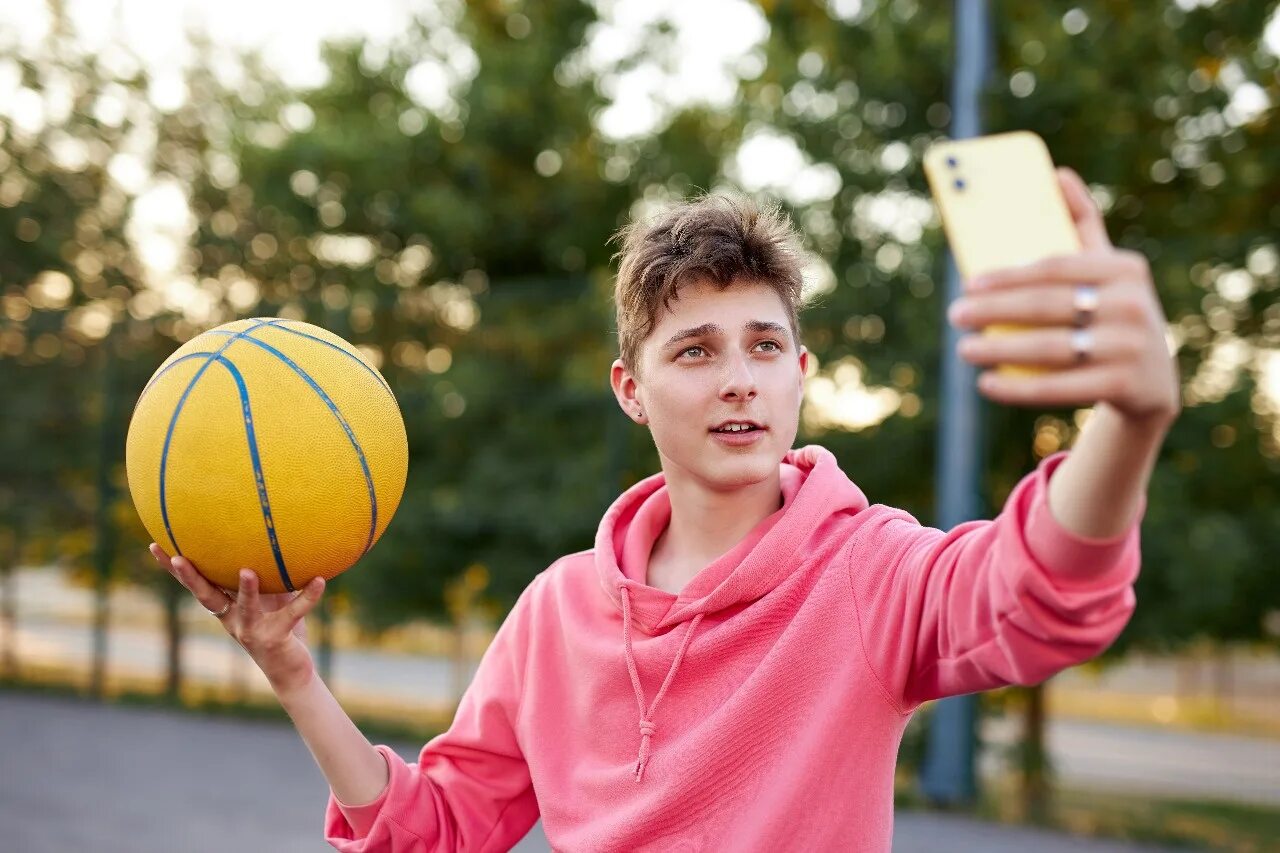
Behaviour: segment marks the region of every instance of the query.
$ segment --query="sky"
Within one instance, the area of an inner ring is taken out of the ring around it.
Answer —
[[[235,50],[255,50],[289,84],[303,89],[323,85],[326,75],[320,48],[327,39],[362,39],[371,52],[393,48],[411,14],[446,25],[456,18],[458,2],[414,0],[310,0],[63,0],[67,18],[84,48],[125,69],[138,60],[157,78],[150,95],[156,104],[173,107],[182,99],[181,71],[196,59],[186,34],[197,31],[213,43]],[[758,8],[744,0],[596,0],[601,20],[588,35],[583,59],[593,70],[605,72],[603,86],[612,103],[598,117],[601,132],[618,139],[642,135],[654,129],[675,109],[695,103],[726,105],[735,97],[738,75],[762,71],[768,26]],[[839,188],[832,168],[812,165],[788,138],[762,134],[743,148],[732,176],[748,190],[781,190],[798,203],[831,197]],[[475,58],[463,41],[449,38],[447,25],[439,28],[446,61],[424,60],[407,81],[411,96],[435,112],[448,111],[450,92],[476,72]],[[7,30],[28,46],[40,45],[53,25],[48,3],[35,0],[0,4],[0,30]],[[644,28],[660,20],[669,23],[675,35],[673,55],[639,63],[620,74],[608,71],[641,47]],[[858,11],[859,0],[832,0],[832,8],[847,14]],[[234,86],[236,63],[228,61],[218,75]]]

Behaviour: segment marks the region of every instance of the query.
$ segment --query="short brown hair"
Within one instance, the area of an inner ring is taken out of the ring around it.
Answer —
[[[659,311],[677,297],[679,288],[696,280],[709,280],[723,289],[744,278],[766,284],[777,292],[787,309],[792,333],[799,344],[798,318],[803,284],[801,243],[796,231],[777,205],[760,206],[744,195],[709,194],[671,207],[651,221],[633,223],[620,230],[613,239],[621,243],[615,298],[620,357],[631,371],[637,372],[641,344],[654,329]]]

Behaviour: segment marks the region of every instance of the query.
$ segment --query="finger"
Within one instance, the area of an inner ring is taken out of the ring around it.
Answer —
[[[1038,374],[1031,376],[1001,374],[995,371],[984,372],[979,378],[978,389],[984,396],[998,403],[1019,406],[1044,406],[1048,407],[1092,405],[1106,396],[1106,389],[1116,387],[1119,368],[1114,365],[1099,364],[1080,368]]]
[[[986,291],[1033,284],[1066,283],[1103,283],[1117,278],[1130,279],[1143,278],[1145,274],[1144,261],[1135,253],[1106,249],[1108,250],[1053,256],[1023,265],[994,270],[972,278],[966,283],[969,291]]]
[[[1064,167],[1057,170],[1058,179],[1069,211],[1079,234],[1083,251],[1087,252],[1105,250],[1112,246],[1106,231],[1105,222],[1101,212],[1092,198],[1084,182],[1074,170]]]
[[[1056,327],[1052,328],[994,334],[972,334],[964,336],[959,343],[958,352],[967,362],[980,366],[1008,365],[1037,366],[1048,368],[1067,368],[1076,366],[1079,359],[1073,338],[1077,332],[1071,329]],[[1090,329],[1090,360],[1099,363],[1108,363],[1133,358],[1139,351],[1140,341],[1123,327],[1107,326],[1095,326]]]
[[[260,619],[262,611],[259,596],[258,576],[251,569],[243,568],[239,572],[239,581],[238,594],[236,598],[236,610],[241,627],[245,630],[251,630]]]
[[[295,625],[297,621],[305,617],[319,602],[323,594],[326,585],[325,578],[317,576],[307,583],[301,592],[292,599],[282,610],[291,626]]]
[[[969,294],[954,301],[948,309],[948,318],[952,324],[961,328],[979,329],[993,324],[1004,324],[1034,326],[1069,325],[1075,318],[1073,289],[1058,284],[1045,286],[1030,285],[1021,288]]]
[[[175,574],[179,580],[207,610],[214,612],[220,611],[231,596],[204,577],[188,559],[179,555],[171,559]]]
[[[158,543],[151,542],[148,548],[149,552],[161,567],[173,574],[173,568],[170,557]]]

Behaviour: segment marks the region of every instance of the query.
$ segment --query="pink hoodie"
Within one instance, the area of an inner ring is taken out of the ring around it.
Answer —
[[[891,843],[894,769],[900,738],[913,710],[926,700],[1014,683],[1031,684],[1100,653],[1116,638],[1135,605],[1131,586],[1139,566],[1137,523],[1114,541],[1087,541],[1063,529],[1047,511],[1047,479],[1066,454],[1051,456],[1017,486],[997,520],[966,522],[947,533],[922,526],[907,513],[868,502],[825,449],[813,446],[790,452],[782,463],[783,506],[675,595],[645,585],[648,555],[671,516],[663,476],[649,477],[623,494],[602,518],[594,550],[564,557],[532,581],[495,636],[449,730],[428,743],[412,766],[383,746],[391,781],[376,802],[355,808],[329,799],[326,839],[341,851],[508,850],[540,817],[553,849],[566,851],[797,850],[888,851]]]

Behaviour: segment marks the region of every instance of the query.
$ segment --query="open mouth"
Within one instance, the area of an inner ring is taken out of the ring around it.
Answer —
[[[727,434],[734,435],[762,431],[764,428],[756,424],[748,422],[729,422],[711,430],[714,433]]]

